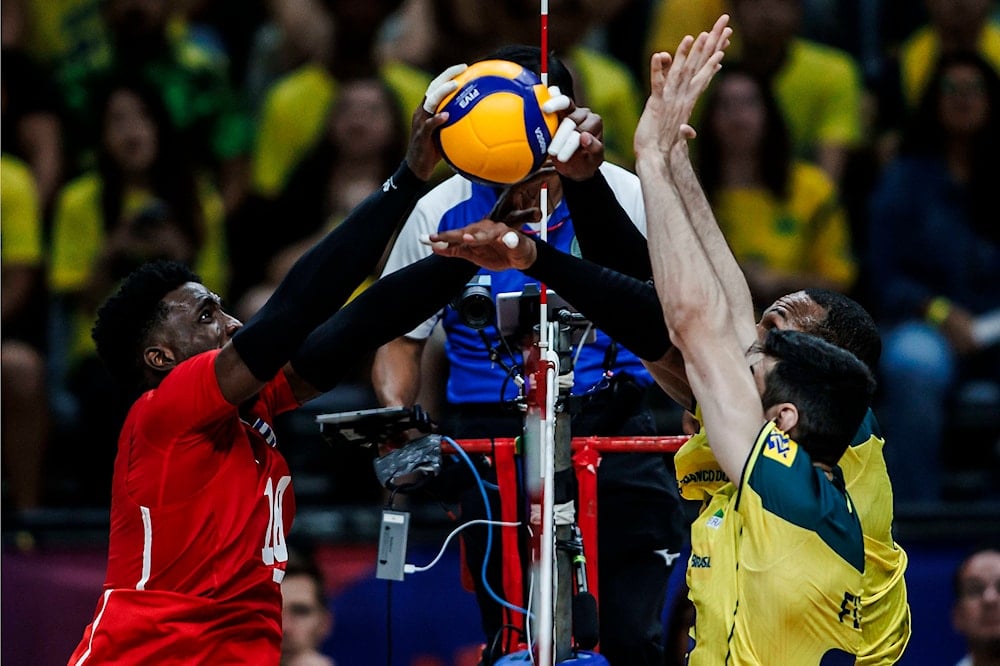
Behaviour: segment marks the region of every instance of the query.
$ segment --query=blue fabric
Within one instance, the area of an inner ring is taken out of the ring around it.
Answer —
[[[494,403],[501,399],[501,388],[504,384],[505,370],[491,362],[478,332],[462,324],[455,309],[448,307],[441,322],[447,334],[446,350],[451,365],[447,389],[448,400],[452,403]],[[497,199],[498,191],[494,188],[473,183],[471,197],[448,210],[442,217],[438,227],[442,231],[460,228],[486,217]],[[573,394],[580,395],[601,386],[604,369],[602,364],[611,339],[599,330],[596,341],[585,346],[575,367]],[[570,252],[575,245],[575,232],[565,202],[561,202],[553,211],[549,221],[548,242],[561,251]],[[493,296],[505,292],[519,292],[528,284],[538,284],[535,280],[518,271],[493,272],[484,270],[479,273],[491,275]],[[618,344],[617,358],[612,370],[616,373],[629,372],[644,387],[653,381],[637,357]],[[516,397],[517,389],[512,381],[508,381],[502,398],[507,401]],[[494,327],[486,329],[491,345],[497,345],[499,338]],[[505,364],[520,363],[520,355],[515,350],[516,359],[504,358]]]
[[[916,316],[920,319],[925,301],[936,296],[945,296],[977,315],[1000,306],[1000,246],[975,232],[965,208],[966,190],[952,179],[943,161],[926,158],[902,158],[888,166],[872,200],[869,242],[872,285],[884,318],[894,321]]]

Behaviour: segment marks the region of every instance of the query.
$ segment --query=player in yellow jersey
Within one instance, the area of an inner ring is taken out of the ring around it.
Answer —
[[[732,256],[706,250],[725,238],[703,215],[692,215],[681,195],[675,172],[684,173],[692,130],[685,124],[698,97],[718,68],[729,34],[724,16],[709,33],[682,41],[672,62],[669,54],[654,54],[651,63],[651,95],[634,139],[646,206],[651,265],[671,341],[682,357],[691,392],[700,407],[714,457],[731,482],[714,494],[693,524],[688,583],[696,615],[690,664],[817,664],[833,655],[856,655],[862,647],[860,599],[863,588],[864,546],[860,524],[837,464],[865,414],[874,386],[870,371],[857,357],[816,337],[792,331],[770,330],[759,344],[747,287]]]

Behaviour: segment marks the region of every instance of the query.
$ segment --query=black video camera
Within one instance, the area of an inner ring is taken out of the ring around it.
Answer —
[[[495,305],[493,300],[491,287],[492,281],[491,276],[487,274],[477,274],[466,284],[461,294],[452,302],[452,306],[457,312],[462,322],[467,326],[475,330],[481,330],[493,323],[495,314]]]

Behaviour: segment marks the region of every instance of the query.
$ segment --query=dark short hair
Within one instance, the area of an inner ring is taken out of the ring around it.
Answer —
[[[825,310],[827,316],[811,330],[806,331],[854,354],[874,372],[878,365],[882,347],[878,328],[872,316],[858,303],[846,295],[826,289],[811,288],[803,291],[808,297]]]
[[[539,75],[541,70],[541,49],[536,46],[514,44],[501,47],[487,56],[482,60],[499,59],[517,63]],[[576,100],[572,76],[562,61],[556,56],[554,52],[550,52],[547,63],[548,85],[558,86],[561,92],[571,99]]]
[[[151,330],[167,316],[167,310],[162,301],[168,293],[188,282],[201,282],[200,278],[185,265],[174,261],[160,260],[143,264],[125,278],[116,291],[98,310],[96,322],[92,330],[92,336],[97,346],[97,353],[116,382],[129,393],[137,393],[148,388],[142,357],[142,351]]]
[[[811,334],[798,331],[771,329],[758,349],[777,361],[766,378],[762,402],[765,409],[784,402],[795,404],[799,411],[796,439],[814,461],[833,465],[837,463],[849,445],[869,407],[875,387],[875,381],[869,368],[852,353]]]

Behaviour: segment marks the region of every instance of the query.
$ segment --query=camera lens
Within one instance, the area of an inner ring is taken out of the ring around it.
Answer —
[[[485,328],[491,323],[493,315],[494,305],[489,287],[478,285],[471,285],[463,292],[457,308],[460,319],[467,326],[477,330]]]

